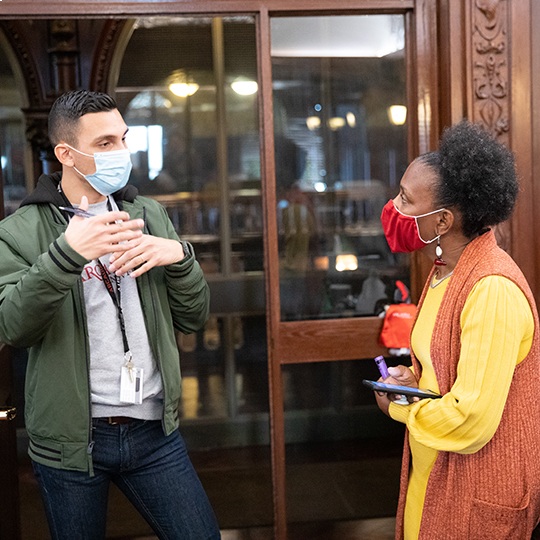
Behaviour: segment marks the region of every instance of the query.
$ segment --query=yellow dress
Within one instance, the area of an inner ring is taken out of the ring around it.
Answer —
[[[404,540],[414,540],[418,538],[426,488],[430,473],[439,451],[448,451],[466,454],[476,452],[491,439],[500,421],[515,367],[530,351],[534,330],[534,319],[529,305],[522,291],[510,280],[501,276],[487,276],[475,285],[468,297],[461,315],[461,350],[456,380],[450,392],[438,400],[424,400],[408,405],[390,404],[389,413],[392,418],[407,425],[411,452],[411,464],[404,519]],[[436,315],[451,277],[438,282],[433,282],[426,295],[411,337],[411,347],[423,368],[419,387],[439,391],[430,355],[430,344]]]

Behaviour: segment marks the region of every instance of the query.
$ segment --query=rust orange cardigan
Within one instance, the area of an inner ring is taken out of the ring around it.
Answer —
[[[450,390],[456,378],[460,351],[460,316],[469,293],[479,280],[490,275],[501,275],[514,281],[527,297],[535,319],[535,332],[530,353],[516,368],[507,401],[499,427],[488,444],[474,454],[462,454],[440,451],[427,484],[419,540],[530,540],[532,531],[540,518],[540,356],[539,319],[532,293],[523,275],[511,257],[498,247],[493,231],[488,231],[471,242],[462,253],[439,309],[431,341],[431,356],[441,393],[445,394]],[[401,476],[401,487],[396,526],[396,540],[403,540],[403,519],[410,459],[407,433]],[[430,275],[418,304],[420,310],[430,281]],[[421,367],[413,354],[412,361],[416,373],[420,373]]]

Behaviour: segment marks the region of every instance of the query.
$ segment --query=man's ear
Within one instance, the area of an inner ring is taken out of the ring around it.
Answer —
[[[453,226],[455,222],[456,217],[452,211],[447,209],[443,209],[439,214],[437,225],[437,234],[444,234],[450,230]]]
[[[70,166],[70,167],[74,166],[74,162],[71,153],[70,149],[67,145],[63,143],[59,143],[54,147],[54,151],[55,155],[59,162],[63,165]]]

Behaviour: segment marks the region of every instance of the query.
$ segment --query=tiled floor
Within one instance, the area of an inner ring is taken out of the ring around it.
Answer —
[[[370,439],[287,445],[287,498],[288,540],[393,540],[395,521],[393,517],[397,500],[397,489],[403,436],[387,435]],[[272,500],[271,458],[269,446],[258,445],[236,448],[205,449],[189,452],[223,528],[222,540],[270,540],[274,539]],[[22,540],[49,540],[42,505],[27,456],[26,444],[21,444],[19,473],[21,500]],[[107,536],[108,540],[156,540],[150,528],[127,502],[118,489],[112,486],[109,509]],[[184,414],[197,416],[200,412],[198,404],[198,391],[187,376],[185,392]],[[219,409],[221,389],[210,378],[211,404]]]
[[[394,534],[395,518],[380,518],[366,520],[305,525],[289,525],[288,530],[288,540],[394,540]],[[273,532],[271,528],[257,528],[259,529],[229,530],[222,531],[222,540],[273,540]]]
[[[394,532],[395,518],[380,518],[366,520],[305,525],[289,525],[288,540],[394,540]],[[274,540],[273,528],[263,527],[222,531],[222,540]],[[144,537],[126,537],[118,540],[157,540],[156,536],[146,536]]]
[[[316,509],[317,517],[306,523],[288,523],[288,540],[393,540],[395,521],[393,517],[384,517],[372,519],[339,519],[322,521]],[[126,505],[118,495],[117,490],[113,485],[111,496],[112,504],[108,522],[108,540],[157,540],[148,526],[130,505]],[[49,540],[46,528],[41,502],[37,494],[37,485],[28,466],[22,466],[20,470],[21,502],[23,536],[21,540]],[[230,514],[238,514],[237,505],[243,495],[256,498],[260,492],[258,488],[247,494],[236,494],[227,480],[227,472],[220,472],[213,481],[208,476],[210,492],[215,492],[215,488],[228,494],[218,500],[218,515],[224,515],[226,521],[231,519]],[[272,526],[246,526],[239,528],[229,528],[222,530],[222,540],[273,540],[274,532]],[[355,511],[365,503],[358,501],[362,496],[362,491],[367,490],[373,499],[384,497],[384,493],[376,493],[367,485],[355,488],[348,482],[344,483],[338,481],[333,489],[341,485],[344,489],[339,493],[344,507],[350,506]],[[297,514],[306,515],[307,508],[320,507],[321,497],[308,494],[303,503],[293,499],[289,503],[292,508],[297,507]],[[261,512],[268,503],[262,501],[249,510],[244,502],[244,513],[271,523],[271,508]],[[340,505],[328,500],[329,514],[340,511]],[[228,503],[236,508],[222,508]],[[240,488],[239,483],[232,483],[236,488]],[[337,474],[341,475],[344,471],[337,469]],[[370,476],[380,476],[373,471]],[[351,474],[356,475],[355,470],[351,468]],[[235,466],[230,474],[234,476]],[[380,511],[375,504],[374,511]],[[316,459],[312,454],[309,459]],[[322,474],[326,474],[325,470],[321,469]],[[297,494],[300,489],[292,491]],[[355,475],[352,480],[356,483]],[[324,482],[331,483],[330,479]]]
[[[392,540],[394,536],[393,506],[396,502],[396,493],[399,462],[398,450],[390,445],[370,444],[342,443],[322,447],[315,445],[292,447],[289,452],[288,481],[288,540]],[[195,453],[194,458],[223,528],[222,540],[273,540],[271,486],[266,453],[258,449],[246,448],[207,454]],[[107,538],[111,540],[157,540],[148,526],[119,492],[116,487],[112,485]],[[19,468],[21,498],[22,540],[48,540],[42,505],[37,492],[37,486],[28,462],[24,461]],[[376,460],[372,459],[374,450],[378,448]],[[371,519],[357,519],[361,515],[365,515]],[[384,490],[380,488],[381,483],[388,487]],[[330,455],[334,461],[328,461]]]

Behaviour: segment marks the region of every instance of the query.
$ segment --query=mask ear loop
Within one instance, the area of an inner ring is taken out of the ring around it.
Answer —
[[[70,149],[84,156],[94,158],[94,162],[95,162],[95,158],[93,154],[88,154],[77,149],[66,143],[62,143]],[[73,169],[84,179],[86,180],[86,176],[82,172],[78,170],[78,168],[73,165]]]
[[[437,266],[446,266],[447,262],[442,259],[442,253],[443,253],[442,249],[440,245],[440,237],[441,236],[437,237],[437,245],[435,251],[436,255],[436,259],[434,260],[434,264]]]

